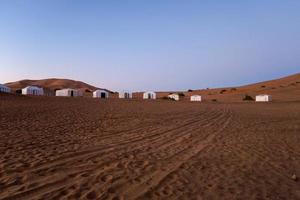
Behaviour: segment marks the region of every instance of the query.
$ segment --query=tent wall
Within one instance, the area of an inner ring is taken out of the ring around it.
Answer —
[[[79,90],[71,89],[64,89],[60,90],[57,90],[56,92],[56,96],[64,96],[69,97],[73,96],[74,97],[82,96],[81,92]]]
[[[177,94],[172,94],[168,95],[168,98],[172,99],[176,101],[179,101],[179,95]]]
[[[156,99],[156,93],[154,92],[145,92],[143,95],[143,99]]]
[[[198,102],[202,101],[202,97],[199,95],[194,95],[190,97],[190,100],[193,101],[200,101]]]
[[[129,99],[132,98],[132,93],[128,92],[120,92],[119,94],[119,98]]]
[[[11,91],[12,90],[8,87],[4,85],[0,85],[0,92],[6,93],[10,93]]]
[[[109,93],[107,91],[103,90],[97,90],[93,92],[93,98],[109,98]]]
[[[22,94],[25,95],[31,95],[40,96],[44,95],[44,92],[42,88],[35,87],[29,86],[27,87],[22,89]]]
[[[257,96],[256,97],[256,102],[268,102],[272,100],[271,96],[269,95],[259,95]]]

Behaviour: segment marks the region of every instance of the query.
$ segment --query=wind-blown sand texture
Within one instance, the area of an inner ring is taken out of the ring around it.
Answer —
[[[1,94],[0,102],[0,199],[6,200],[31,199],[183,199],[300,199],[300,182],[292,180],[292,174],[300,175],[300,102],[280,103],[201,103],[163,101],[116,100],[104,100],[85,98],[24,97]]]

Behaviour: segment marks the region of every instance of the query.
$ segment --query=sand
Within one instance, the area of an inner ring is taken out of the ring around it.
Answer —
[[[103,100],[87,98],[19,97],[12,95],[0,95],[0,199],[115,199],[229,199],[300,199],[300,182],[292,179],[293,174],[300,178],[300,102],[250,103],[198,103],[165,101],[119,100]]]

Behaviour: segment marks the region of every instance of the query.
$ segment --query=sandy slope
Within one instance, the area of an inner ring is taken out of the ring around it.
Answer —
[[[91,92],[97,89],[102,89],[80,81],[78,81],[67,79],[61,79],[51,78],[51,79],[31,80],[22,80],[4,84],[11,88],[15,91],[21,89],[30,85],[38,86],[43,88],[46,94],[50,96],[54,96],[54,91],[58,89],[62,89],[67,88],[77,89],[83,92],[84,96],[91,96],[92,94]],[[110,90],[104,89],[106,90],[114,97],[115,95]]]
[[[300,183],[290,179],[293,174],[300,176],[300,102],[263,104],[247,103],[238,103],[224,104],[157,101],[133,101],[84,99],[29,97],[16,97],[12,95],[0,95],[0,199],[200,199],[300,199]]]
[[[293,75],[278,79],[253,84],[244,86],[225,88],[206,89],[200,90],[194,90],[191,92],[183,91],[185,98],[182,99],[188,100],[191,95],[197,94],[201,95],[204,101],[210,102],[214,99],[220,102],[241,102],[245,94],[250,95],[254,98],[257,94],[268,94],[272,95],[274,101],[300,101],[300,73]],[[168,94],[171,92],[157,92],[159,98],[169,95]],[[142,98],[142,93],[138,92],[133,95],[138,98]]]

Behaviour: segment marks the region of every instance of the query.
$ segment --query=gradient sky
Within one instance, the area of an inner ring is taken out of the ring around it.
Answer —
[[[233,0],[198,0],[192,1],[186,0],[151,0],[147,1],[137,0],[68,0],[34,0],[0,0],[0,83],[25,79],[39,79],[55,77],[80,80],[97,86],[115,90],[129,89],[134,91],[141,90],[181,90],[225,86],[233,86],[271,79],[295,73],[300,71],[300,0],[253,0],[249,1]]]

